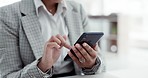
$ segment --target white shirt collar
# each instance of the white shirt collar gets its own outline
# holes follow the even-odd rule
[[[46,8],[42,1],[40,0],[34,0],[35,8],[37,15],[38,17],[39,12],[39,8],[42,7],[45,9],[46,9]],[[67,5],[65,0],[63,0],[59,3],[58,8],[63,8],[63,14],[65,17],[65,14],[67,9]]]

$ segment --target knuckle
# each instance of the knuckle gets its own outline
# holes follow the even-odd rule
[[[95,54],[91,56],[93,57],[91,58],[96,58],[98,56]]]
[[[59,39],[57,43],[56,41],[57,44],[62,45],[62,43]]]
[[[52,41],[52,45],[57,45],[59,43],[53,42]]]
[[[90,63],[92,61],[89,59],[87,59],[87,62]]]
[[[89,49],[88,52],[92,52],[92,49]]]
[[[71,49],[76,53],[78,53],[78,51],[74,48]]]
[[[81,67],[83,67],[81,63],[79,61],[75,62]]]
[[[82,48],[80,48],[81,53],[82,52],[84,52],[86,51]]]
[[[91,47],[88,45],[86,45],[86,48],[89,49]]]
[[[82,51],[82,48],[80,47],[77,48],[81,51]]]
[[[88,56],[87,55],[86,51],[85,53],[83,53],[84,56]]]
[[[73,59],[74,61],[78,61],[77,60],[74,56]]]
[[[63,45],[67,42],[66,41],[62,39],[61,42]]]
[[[50,39],[53,39],[55,37],[53,36],[52,35]]]
[[[55,39],[55,36],[51,36],[51,39]]]
[[[56,37],[60,37],[59,33],[58,35],[57,33]]]
[[[83,59],[84,58],[80,55],[78,55],[79,59]]]
[[[74,57],[72,53],[70,52],[69,51],[69,55],[72,59]]]
[[[46,46],[49,47],[52,45],[49,43],[47,43]]]

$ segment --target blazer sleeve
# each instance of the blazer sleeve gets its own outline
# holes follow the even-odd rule
[[[40,72],[39,71],[37,67],[38,60],[35,60],[35,61],[31,63],[26,66],[23,65],[20,54],[18,53],[20,53],[19,48],[19,38],[18,34],[19,35],[18,31],[19,27],[17,23],[13,23],[19,20],[13,18],[15,17],[11,15],[8,15],[13,13],[6,13],[7,9],[2,10],[0,7],[0,72],[1,78],[30,78],[34,77],[39,78],[43,78],[44,76],[45,75]]]

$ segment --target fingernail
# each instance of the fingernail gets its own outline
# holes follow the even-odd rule
[[[83,46],[86,46],[88,44],[84,43],[83,42]]]
[[[64,46],[58,46],[59,50],[60,49]]]
[[[76,47],[80,47],[80,45],[78,44],[76,44]]]

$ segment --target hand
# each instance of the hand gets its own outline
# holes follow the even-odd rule
[[[97,47],[98,47],[96,43],[96,46],[94,48],[90,47],[87,43],[83,43],[82,46],[80,44],[76,44],[73,48],[72,46],[72,49],[78,58],[77,58],[70,52],[68,53],[71,58],[77,63],[79,67],[84,68],[92,68],[95,64],[97,56]]]
[[[44,72],[46,72],[46,70],[50,69],[53,65],[58,59],[61,53],[61,49],[63,46],[69,49],[72,47],[66,43],[66,36],[56,35],[57,36],[52,36],[46,44],[44,48],[44,52],[42,58],[41,57],[39,64],[38,62],[38,67]]]

